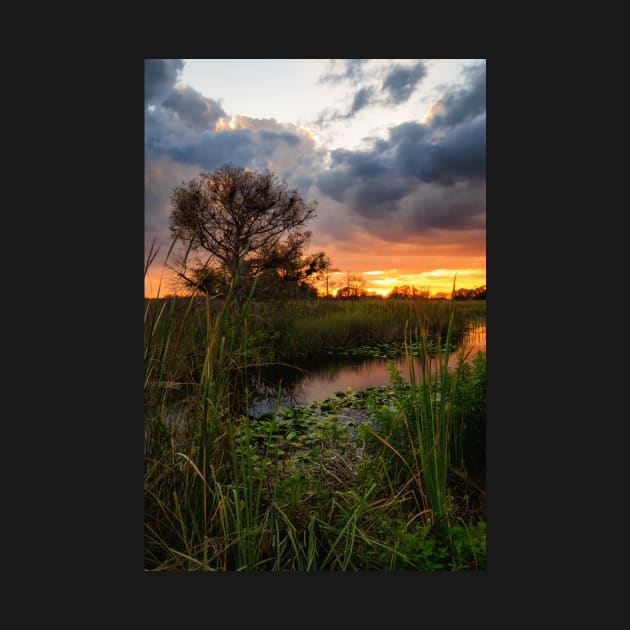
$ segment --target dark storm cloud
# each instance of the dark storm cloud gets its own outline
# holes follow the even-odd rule
[[[433,160],[428,163],[421,176],[424,181],[435,181],[447,186],[459,181],[480,182],[485,181],[485,162],[486,122],[485,115],[457,128],[433,148]]]
[[[343,69],[339,72],[334,73],[333,69],[339,64],[334,60],[331,61],[331,70],[323,75],[320,75],[319,82],[324,83],[337,83],[345,81],[349,81],[355,84],[359,82],[363,77],[363,65],[366,63],[367,59],[345,59],[340,61]]]
[[[359,187],[354,197],[354,203],[356,207],[361,209],[360,214],[367,217],[376,217],[383,218],[391,215],[397,212],[398,208],[398,202],[409,193],[410,189],[409,182],[402,178],[393,176],[389,173],[386,177],[382,176],[369,180]]]
[[[356,151],[338,149],[331,152],[332,168],[335,172],[334,178],[328,172],[319,177],[318,184],[322,191],[336,199],[342,198],[342,191],[350,190],[353,184],[381,179],[385,181],[400,175],[406,178],[407,187],[399,184],[393,188],[400,198],[411,191],[418,182],[433,183],[448,187],[459,181],[480,182],[485,178],[485,115],[463,125],[459,126],[441,137],[436,137],[427,125],[411,122],[398,125],[390,130],[389,140],[376,143],[370,150]]]
[[[433,185],[423,185],[406,200],[401,211],[402,223],[410,230],[416,232],[428,229],[458,231],[485,229],[485,186],[481,184],[469,183],[462,183],[446,189]]]
[[[204,97],[198,92],[190,87],[186,87],[178,90],[173,89],[168,96],[162,103],[163,107],[167,108],[175,112],[184,123],[192,129],[199,131],[214,129],[216,122],[221,118],[226,116],[225,112],[217,102],[209,98]]]
[[[353,200],[364,203],[369,196],[373,194],[377,204],[381,201],[388,201],[400,198],[400,183],[392,184],[397,179],[392,171],[391,163],[384,159],[377,152],[367,152],[338,149],[330,152],[331,162],[331,168],[321,174],[317,180],[317,185],[320,190],[337,201],[341,202]],[[393,197],[391,191],[396,191]]]
[[[290,146],[294,147],[299,144],[299,138],[293,133],[286,131],[271,131],[263,129],[258,132],[260,140],[271,145],[279,142],[283,142]]]
[[[423,124],[411,121],[397,125],[389,129],[389,144],[385,140],[381,147],[381,151],[389,145],[398,145],[405,142],[414,143],[425,143],[429,141],[432,132],[430,128]]]
[[[386,95],[386,99],[388,103],[398,104],[407,101],[417,86],[427,73],[426,67],[423,62],[419,62],[410,67],[398,65],[394,66],[391,71],[387,74],[383,82],[382,88]]]
[[[389,170],[387,165],[380,156],[380,153],[374,151],[370,152],[353,151],[344,149],[337,149],[330,152],[333,167],[341,166],[346,170],[348,175],[354,178],[364,179],[363,180],[385,173]]]
[[[354,185],[354,180],[347,176],[347,172],[340,170],[329,170],[322,173],[318,178],[316,184],[320,191],[326,195],[339,202],[344,202],[350,190]]]
[[[160,103],[163,99],[167,97],[170,91],[177,80],[180,73],[184,66],[184,61],[179,59],[144,59],[144,66],[145,71],[144,78],[145,103]]]
[[[174,87],[184,62],[180,60],[145,60],[145,98],[145,132],[145,146],[154,157],[173,157],[184,145],[194,143],[205,132],[214,131],[217,121],[226,115],[219,103],[202,95],[191,87]]]
[[[176,144],[167,151],[165,156],[172,160],[186,164],[197,164],[203,170],[211,171],[225,163],[230,162],[240,165],[246,165],[252,162],[256,153],[254,138],[250,129],[237,129],[230,132],[206,132]]]
[[[484,63],[466,69],[465,74],[467,78],[467,82],[463,87],[459,86],[451,88],[435,106],[436,111],[430,123],[433,128],[446,127],[451,127],[480,115],[486,111],[486,68]]]
[[[413,189],[415,183],[408,177],[402,176],[395,171],[391,162],[386,163],[373,154],[338,150],[334,152],[332,168],[321,174],[317,180],[317,186],[321,192],[341,203],[347,203],[360,215],[371,218],[388,215],[396,212],[398,202]]]
[[[429,125],[413,122],[407,122],[391,128],[387,140],[376,140],[370,148],[359,151],[340,149],[330,152],[331,167],[317,178],[317,187],[321,193],[352,208],[357,223],[374,234],[387,239],[399,238],[430,229],[453,230],[482,229],[485,221],[485,141],[486,123],[485,114],[448,129],[434,129]]]
[[[351,118],[362,109],[369,105],[372,99],[374,92],[373,88],[369,87],[365,88],[362,88],[356,93],[349,111],[345,118]]]
[[[421,181],[449,186],[460,180],[481,181],[485,176],[485,115],[465,125],[459,126],[444,136],[436,140],[429,133],[427,126],[419,123],[404,123],[390,132],[393,165],[401,172]]]
[[[431,143],[431,130],[425,125],[414,122],[407,122],[390,129],[390,142],[381,147],[380,151],[394,151],[396,155],[396,167],[400,169],[403,174],[415,175],[423,168],[431,170],[429,153],[433,150]]]

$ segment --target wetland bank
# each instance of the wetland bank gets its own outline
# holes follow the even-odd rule
[[[145,569],[197,571],[254,570],[266,571],[391,570],[485,570],[485,300],[369,299],[315,299],[241,303],[228,295],[226,299],[172,297],[145,301]]]

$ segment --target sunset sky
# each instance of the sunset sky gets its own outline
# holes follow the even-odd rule
[[[340,284],[347,273],[364,275],[367,290],[384,294],[396,286],[408,285],[434,293],[450,291],[456,273],[458,288],[473,288],[486,283],[486,64],[484,59],[203,59],[183,60],[145,59],[145,258],[154,239],[161,250],[145,282],[145,296],[155,296],[169,243],[169,197],[174,187],[228,162],[260,171],[269,169],[301,193],[307,201],[318,201],[317,216],[306,227],[314,233],[307,252],[325,251],[339,272]],[[160,295],[172,292],[168,276],[164,274]]]

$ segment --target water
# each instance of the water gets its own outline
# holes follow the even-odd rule
[[[257,389],[262,390],[262,394],[250,407],[250,414],[255,416],[274,408],[281,387],[280,406],[285,407],[324,400],[335,395],[339,391],[345,391],[349,388],[356,391],[372,386],[390,385],[390,374],[387,367],[390,362],[394,361],[404,380],[408,381],[408,373],[407,358],[401,357],[396,359],[386,358],[372,358],[331,356],[316,362],[309,362],[302,365],[300,369],[283,366],[274,366],[267,369],[257,384]],[[480,350],[486,351],[486,324],[474,327],[466,334],[458,348],[449,355],[449,366],[454,367],[457,361],[457,355],[463,346],[470,350],[468,361]],[[418,357],[414,358],[416,374],[422,374]]]

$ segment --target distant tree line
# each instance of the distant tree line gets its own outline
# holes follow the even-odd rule
[[[486,299],[486,287],[485,285],[472,289],[462,289],[456,290],[454,294],[443,292],[432,294],[427,290],[420,290],[412,286],[404,285],[400,287],[394,287],[386,297],[384,298],[379,294],[371,293],[364,290],[365,280],[354,275],[355,282],[339,288],[334,296],[328,295],[332,299],[356,299],[360,298],[395,299],[446,300],[451,298],[455,300],[479,300]]]
[[[453,294],[444,292],[439,292],[433,295],[427,290],[419,290],[413,286],[405,285],[401,287],[394,287],[388,295],[387,299],[431,299],[444,300],[448,299],[461,300],[477,300],[486,299],[486,285],[470,289],[463,288],[456,290]]]
[[[429,299],[430,295],[428,290],[419,290],[413,286],[404,285],[400,287],[394,287],[388,295],[388,298],[393,299]]]
[[[482,285],[482,286],[471,289],[460,289],[455,291],[453,295],[453,300],[486,300],[486,285]]]

